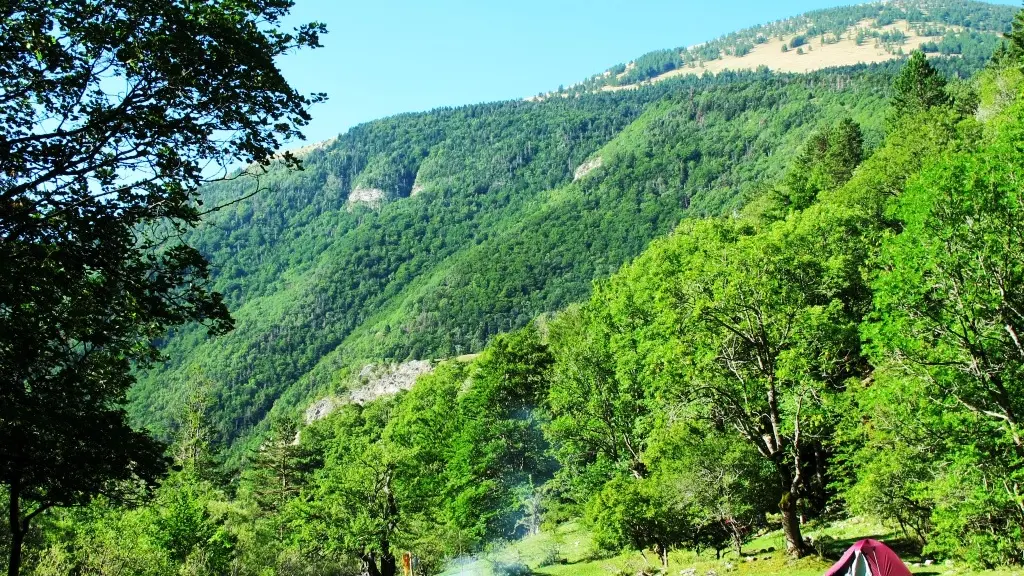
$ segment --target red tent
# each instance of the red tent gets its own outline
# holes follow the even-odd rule
[[[849,548],[840,560],[827,571],[825,576],[911,576],[911,572],[903,563],[896,553],[884,544],[876,540],[866,539],[858,542]]]

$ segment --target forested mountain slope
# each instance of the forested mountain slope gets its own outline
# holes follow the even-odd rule
[[[1015,11],[1014,7],[973,1],[951,2],[944,0],[899,0],[820,10],[735,32],[699,45],[650,52],[625,64],[619,64],[561,92],[572,93],[596,89],[615,90],[663,80],[680,75],[698,75],[726,70],[753,70],[763,66],[773,71],[806,72],[836,66],[883,62],[899,58],[913,50],[920,49],[929,54],[958,55],[972,59],[990,55],[1001,34],[1009,31],[1008,25]]]
[[[817,574],[859,538],[882,538],[914,565],[910,573],[1004,576],[1024,567],[1024,141],[1024,9],[991,59],[931,58],[916,50],[905,60],[798,75],[759,71],[672,79],[631,90],[441,110],[374,121],[304,152],[307,170],[297,174],[274,168],[257,180],[243,175],[205,190],[208,224],[186,239],[208,254],[238,322],[234,333],[212,340],[195,327],[180,330],[160,344],[169,362],[139,376],[134,415],[170,438],[158,470],[126,452],[123,476],[77,479],[82,461],[105,466],[93,445],[137,446],[151,437],[111,435],[108,423],[78,409],[74,427],[46,428],[20,438],[68,437],[69,448],[45,460],[45,476],[60,475],[60,489],[19,493],[20,474],[8,483],[10,573],[44,575],[393,576],[398,573],[526,575]],[[12,420],[24,423],[47,408],[104,398],[101,388],[61,386]],[[325,394],[316,418],[301,421],[299,410]],[[389,375],[383,363],[417,358]],[[363,384],[346,402],[339,393]],[[114,397],[112,416],[125,417]]]
[[[319,395],[346,388],[351,372],[369,361],[442,358],[480,350],[491,337],[588,296],[592,281],[609,275],[686,217],[724,214],[738,209],[767,182],[776,179],[813,128],[849,116],[862,125],[869,148],[881,138],[884,101],[898,62],[796,75],[750,72],[678,78],[635,90],[585,94],[536,102],[504,102],[397,116],[356,127],[334,141],[307,151],[303,173],[274,170],[256,180],[243,177],[208,189],[207,206],[231,205],[214,213],[192,239],[217,269],[216,287],[224,293],[238,323],[230,335],[210,340],[201,328],[184,329],[167,337],[167,364],[142,374],[132,394],[135,418],[167,435],[189,380],[199,376],[212,383],[213,420],[222,441],[251,436],[274,408],[291,414]],[[965,75],[980,67],[984,59],[956,56],[935,61],[949,75]]]
[[[131,548],[132,574],[170,574],[200,558],[219,573],[233,568],[240,574],[395,574],[408,552],[423,574],[669,574],[696,570],[757,575],[818,574],[856,539],[881,536],[907,559],[931,559],[955,574],[1009,575],[1023,563],[1024,440],[1017,415],[1024,409],[1022,194],[1019,175],[1024,168],[1024,11],[1012,45],[965,85],[945,80],[919,52],[905,63],[873,117],[886,119],[883,138],[868,138],[850,115],[817,124],[745,206],[724,216],[684,219],[610,276],[595,282],[588,298],[489,341],[478,356],[439,363],[406,391],[340,407],[309,425],[276,418],[260,444],[245,452],[241,471],[224,480],[207,443],[203,401],[191,403],[189,450],[175,452],[181,470],[171,474],[152,503],[132,509],[109,502],[66,512],[50,531],[44,562],[116,557],[135,533],[153,535]],[[671,98],[652,106],[598,154],[644,149],[633,128],[646,134],[677,105]],[[600,175],[604,164],[564,192]]]

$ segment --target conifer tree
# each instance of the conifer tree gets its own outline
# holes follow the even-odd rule
[[[840,121],[829,134],[829,146],[825,158],[826,164],[827,186],[829,190],[838,188],[850,180],[856,167],[860,164],[864,157],[863,144],[863,136],[860,126],[848,117]]]
[[[838,189],[852,177],[853,172],[863,159],[863,136],[859,125],[850,118],[845,118],[835,125],[827,127],[812,134],[784,178],[782,186],[773,196],[773,201],[780,210],[803,210],[814,202],[820,192]]]
[[[946,81],[928,61],[923,52],[915,51],[908,60],[902,71],[893,83],[892,112],[891,121],[896,122],[910,114],[949,102],[945,91]]]
[[[1019,60],[1024,56],[1024,10],[1020,10],[1016,15],[1011,25],[1011,32],[1007,34],[1007,38],[1010,42],[1009,51],[1011,55]]]
[[[273,517],[281,513],[288,501],[297,495],[308,482],[310,476],[318,464],[316,456],[307,444],[295,441],[298,431],[295,421],[279,418],[272,422],[269,436],[252,457],[244,478],[251,484],[251,494],[261,516]],[[285,523],[281,520],[275,527],[275,532],[279,541],[283,541],[285,534]]]
[[[185,392],[178,416],[174,442],[171,449],[175,463],[199,478],[208,478],[214,471],[217,465],[212,448],[214,435],[209,418],[209,413],[212,403],[211,392],[213,384],[198,368],[192,368],[189,379],[185,386]]]

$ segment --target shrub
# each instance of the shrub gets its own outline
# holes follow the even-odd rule
[[[514,561],[510,562],[495,561],[492,565],[492,571],[495,576],[530,576],[532,573],[529,567],[523,563]]]

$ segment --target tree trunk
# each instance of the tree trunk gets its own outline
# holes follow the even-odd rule
[[[368,576],[382,576],[378,569],[374,555],[371,553],[363,556],[363,561],[365,565],[366,569],[365,571]]]
[[[658,551],[662,567],[667,574],[668,570],[669,561],[668,556],[669,551],[668,546],[664,545],[658,545]]]
[[[11,535],[8,569],[8,576],[18,576],[20,569],[23,542],[25,534],[22,525],[20,514],[20,488],[18,480],[14,480],[11,484],[9,498],[9,524]]]
[[[790,490],[784,493],[779,505],[782,517],[782,523],[786,544],[787,553],[797,557],[802,557],[806,551],[802,537],[796,497]]]
[[[397,561],[395,555],[389,551],[381,555],[380,576],[396,576],[397,572]]]
[[[385,536],[380,540],[381,550],[382,550],[380,572],[381,576],[396,576],[397,572],[397,559],[392,549],[389,537]],[[391,478],[390,471],[384,486],[387,493],[387,516],[389,525],[394,531],[398,511],[397,502],[390,486]]]
[[[736,522],[734,521],[725,526],[729,533],[729,535],[732,539],[732,544],[736,549],[736,557],[743,558],[743,536]]]
[[[12,530],[10,554],[9,555],[8,576],[18,576],[20,569],[22,549],[24,534],[19,528],[15,527]]]

